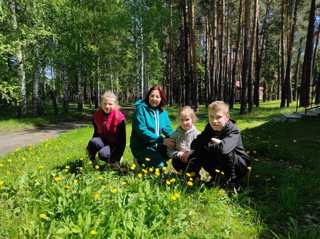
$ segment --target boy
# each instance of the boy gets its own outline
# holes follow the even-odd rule
[[[209,121],[204,130],[191,144],[191,149],[194,150],[191,170],[197,173],[202,166],[210,175],[214,179],[216,175],[215,169],[223,170],[225,177],[225,186],[238,189],[240,185],[240,178],[244,176],[247,172],[247,168],[250,164],[249,158],[244,149],[239,129],[234,124],[229,115],[229,106],[222,101],[213,101],[208,107],[208,117]]]

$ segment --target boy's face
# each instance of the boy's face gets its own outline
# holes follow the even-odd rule
[[[210,126],[211,126],[213,130],[217,131],[221,131],[229,120],[229,118],[225,112],[221,110],[213,111],[214,110],[209,110],[208,115]]]

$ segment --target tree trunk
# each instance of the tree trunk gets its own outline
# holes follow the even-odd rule
[[[245,0],[245,5],[244,3],[245,11],[244,20],[245,26],[244,24],[244,29],[243,48],[244,46],[243,53],[242,74],[242,87],[241,89],[240,114],[242,114],[246,113],[247,107],[247,82],[248,72],[250,61],[250,53],[249,38],[250,18],[251,7],[250,0]]]
[[[310,86],[312,66],[313,46],[314,21],[315,19],[315,0],[311,0],[310,10],[309,17],[308,33],[307,34],[306,45],[305,49],[303,66],[302,73],[302,80],[300,90],[300,106],[306,107],[310,105]]]
[[[16,58],[17,72],[18,78],[20,82],[20,89],[21,99],[19,105],[19,112],[18,112],[20,116],[26,115],[27,111],[27,107],[26,86],[26,80],[24,66],[23,53],[20,41],[19,42],[19,38],[16,44],[16,50],[15,48],[16,54]],[[10,0],[9,5],[11,13],[11,15],[12,27],[14,32],[18,32],[18,23],[16,13],[16,5],[17,5],[15,0]]]
[[[39,88],[41,72],[41,64],[39,52],[39,43],[40,42],[36,41],[35,46],[35,59],[36,63],[35,64],[35,72],[33,84],[33,92],[32,96],[33,108],[33,114],[34,116],[38,116],[42,114],[43,113],[41,101],[39,94]]]

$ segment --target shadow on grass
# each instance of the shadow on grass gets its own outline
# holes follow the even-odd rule
[[[310,119],[294,122],[269,122],[258,127],[242,131],[246,147],[251,153],[253,160],[253,169],[251,183],[248,195],[240,195],[239,200],[244,206],[255,208],[265,224],[266,229],[261,238],[319,238],[320,234],[319,223],[320,225],[320,180],[318,176],[320,168],[318,160],[320,157],[320,132],[319,119]]]

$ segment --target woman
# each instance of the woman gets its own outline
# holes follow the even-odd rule
[[[168,147],[174,147],[174,141],[169,138],[173,132],[168,114],[163,108],[166,102],[166,97],[162,89],[158,86],[153,86],[148,92],[145,99],[136,101],[136,108],[133,121],[131,139],[130,145],[133,155],[141,166],[143,164],[148,167],[157,167],[157,168],[166,166],[166,162],[168,158],[166,151]]]
[[[109,162],[113,168],[118,169],[120,168],[120,160],[124,152],[126,144],[125,116],[119,109],[120,108],[117,102],[117,98],[115,94],[110,91],[106,91],[101,98],[101,105],[99,109],[97,109],[93,116],[94,133],[92,138],[89,142],[87,148],[89,155],[91,162],[92,160],[93,167],[96,167],[96,161],[95,157],[97,152],[98,152],[100,159],[104,161]]]

